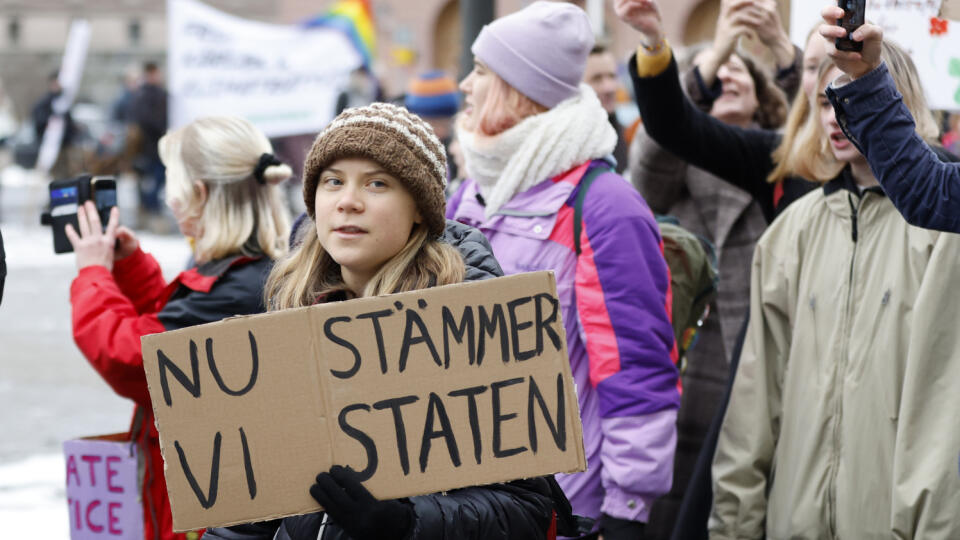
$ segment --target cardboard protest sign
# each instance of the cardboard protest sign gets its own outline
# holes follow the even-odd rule
[[[333,303],[228,320],[142,338],[144,363],[160,437],[176,531],[262,520],[319,510],[308,491],[316,475],[335,464],[348,465],[363,474],[366,487],[381,500],[560,472],[582,471],[586,466],[576,394],[572,380],[553,273],[541,272],[394,295]]]
[[[939,16],[946,19],[951,19],[956,21],[960,21],[960,0],[943,0]]]
[[[112,538],[143,538],[143,513],[138,482],[136,450],[125,433],[101,437],[64,441],[68,512],[72,540],[90,540]]]
[[[915,63],[931,109],[960,110],[960,23],[940,18],[941,0],[920,0],[907,2],[891,0],[866,0],[866,20],[883,28],[884,39],[893,41],[905,49]],[[804,47],[808,33],[816,25],[823,23],[820,13],[822,4],[793,0],[791,7],[791,39],[800,46]],[[960,0],[951,0],[943,3],[944,11],[950,9],[947,4],[956,5]]]
[[[171,129],[184,125],[200,117],[215,115],[238,115],[246,118],[269,137],[275,137],[318,132],[333,118],[338,94],[347,85],[350,72],[362,65],[363,59],[345,33],[329,28],[270,24],[239,18],[217,10],[195,0],[168,0],[168,72],[170,101],[169,120]]]

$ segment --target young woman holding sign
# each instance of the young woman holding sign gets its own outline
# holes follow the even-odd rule
[[[276,266],[267,281],[265,299],[272,310],[414,290],[462,282],[468,273],[459,251],[441,238],[447,225],[444,218],[446,171],[445,150],[427,123],[400,107],[380,103],[344,111],[318,136],[305,162],[304,197],[310,227],[301,227],[300,246]],[[363,486],[359,474],[347,467],[336,466],[318,476],[310,492],[326,511],[265,523],[207,530],[208,538],[239,539],[348,539],[357,540],[437,538],[513,539],[544,538],[559,531],[575,532],[568,502],[551,477],[456,490],[444,494],[378,501]],[[478,264],[493,256],[485,246],[475,243],[472,248],[486,251]]]
[[[262,285],[274,260],[284,253],[289,220],[278,184],[291,176],[291,169],[277,160],[266,137],[243,118],[211,117],[196,121],[161,138],[159,152],[167,170],[167,200],[184,235],[192,240],[197,265],[166,284],[156,259],[142,251],[133,231],[118,225],[118,211],[114,207],[105,231],[92,202],[78,209],[79,232],[68,225],[67,233],[75,250],[79,272],[71,287],[73,336],[82,353],[117,393],[134,401],[136,406],[131,435],[138,443],[145,470],[142,487],[146,540],[185,539],[186,535],[174,533],[159,444],[141,356],[140,336],[216,321],[231,316],[262,312]]]

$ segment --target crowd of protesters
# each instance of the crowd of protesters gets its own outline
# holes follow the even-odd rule
[[[585,539],[960,538],[960,428],[951,412],[959,410],[960,338],[954,328],[960,309],[951,284],[960,283],[960,172],[958,158],[939,144],[939,131],[910,56],[869,23],[851,34],[863,52],[837,51],[842,9],[827,6],[801,49],[790,43],[773,0],[723,0],[713,43],[679,53],[666,38],[656,0],[613,0],[616,15],[633,29],[638,48],[626,63],[642,125],[631,138],[616,119],[617,59],[595,40],[586,12],[570,3],[537,1],[484,27],[472,45],[474,67],[459,84],[440,71],[413,78],[402,105],[379,102],[368,72],[359,70],[338,101],[339,115],[314,139],[302,167],[304,214],[291,225],[280,187],[293,173],[251,123],[232,117],[206,117],[171,132],[149,117],[130,116],[143,128],[145,169],[166,179],[165,201],[193,248],[193,266],[168,283],[114,209],[105,228],[93,206],[79,208],[79,228],[67,228],[79,271],[71,287],[73,334],[79,349],[115,391],[136,403],[130,434],[146,459],[142,485],[146,538],[175,539],[160,450],[143,368],[139,337],[245,314],[315,305],[542,270],[554,271],[583,430],[587,470],[381,502],[367,491],[355,470],[338,465],[318,473],[309,491],[324,512],[204,531],[212,539],[580,538]],[[677,342],[674,302],[690,301],[676,290],[657,216],[663,214],[699,238],[715,255],[719,277],[693,344]],[[158,81],[136,93],[158,107],[166,98]],[[755,35],[765,55],[757,57],[737,47],[742,36]]]

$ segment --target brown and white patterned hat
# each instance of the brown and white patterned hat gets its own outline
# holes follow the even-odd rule
[[[375,161],[392,175],[404,183],[411,193],[431,233],[438,236],[443,234],[445,223],[445,191],[447,174],[446,153],[431,126],[405,108],[385,103],[375,103],[368,106],[348,109],[336,117],[316,138],[304,163],[303,193],[308,215],[315,220],[315,201],[318,179],[323,170],[339,159],[361,157]]]

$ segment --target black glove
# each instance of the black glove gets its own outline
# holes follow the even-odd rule
[[[334,465],[328,473],[320,473],[316,478],[316,482],[310,489],[311,496],[322,505],[329,516],[354,540],[404,540],[411,534],[415,514],[408,502],[397,500],[378,501],[361,483],[358,474],[350,468]]]
[[[600,532],[604,540],[642,540],[644,537],[645,523],[641,522],[622,519],[613,517],[606,514],[602,514],[600,520]]]

